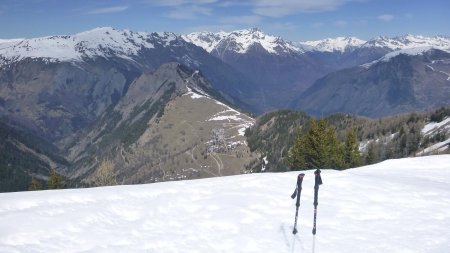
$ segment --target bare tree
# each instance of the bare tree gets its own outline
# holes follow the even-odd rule
[[[96,171],[92,181],[95,186],[106,186],[117,185],[117,181],[115,176],[114,173],[114,165],[111,161],[107,160],[103,160],[98,167]]]

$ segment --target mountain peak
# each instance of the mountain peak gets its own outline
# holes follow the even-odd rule
[[[360,39],[355,37],[337,37],[335,38],[329,38],[321,40],[300,42],[300,45],[306,50],[310,51],[333,52],[344,52],[355,48],[360,46],[366,42],[366,41]]]
[[[61,35],[19,40],[12,40],[0,41],[4,45],[0,49],[0,65],[6,64],[26,58],[43,58],[50,62],[69,61],[81,61],[85,58],[117,56],[123,58],[129,58],[138,55],[139,51],[145,48],[152,49],[156,43],[165,47],[171,44],[169,43],[175,40],[179,37],[172,33],[155,33],[135,32],[128,30],[118,30],[111,27],[99,27],[72,35]]]
[[[253,45],[259,45],[270,54],[280,54],[293,52],[301,54],[302,50],[291,43],[278,37],[266,34],[258,28],[254,27],[249,29],[238,30],[230,32],[208,33],[203,32],[199,33],[191,33],[182,36],[185,40],[205,49],[206,51],[211,52],[214,50],[224,51],[223,50],[231,51],[242,54],[247,52]]]
[[[450,48],[450,39],[444,36],[440,36],[428,37],[419,35],[405,34],[407,35],[398,36],[390,38],[385,36],[379,36],[375,38],[370,40],[362,46],[365,47],[374,47],[387,48],[391,50],[401,50],[413,48],[424,47],[431,47],[446,50]]]

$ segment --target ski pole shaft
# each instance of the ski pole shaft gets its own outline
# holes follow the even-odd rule
[[[297,179],[297,183],[296,188],[294,192],[291,197],[292,198],[293,198],[297,197],[296,202],[296,209],[295,220],[294,225],[293,234],[297,234],[297,230],[298,212],[300,204],[300,198],[301,194],[303,177],[306,175],[302,173],[298,175]]]
[[[321,171],[318,169],[314,172],[315,176],[314,195],[314,204],[313,202],[314,208],[314,217],[312,234],[315,235],[316,233],[316,227],[317,213],[318,199],[318,195],[319,185],[323,184],[322,183],[322,180],[320,175]]]

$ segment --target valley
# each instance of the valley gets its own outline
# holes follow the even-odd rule
[[[342,37],[315,41],[293,42],[267,34],[256,28],[217,33],[203,32],[180,35],[173,33],[148,33],[102,27],[72,35],[52,36],[19,40],[0,40],[0,113],[3,138],[0,145],[4,154],[2,161],[4,182],[11,182],[2,191],[25,190],[32,177],[45,185],[49,179],[49,172],[55,170],[66,178],[66,187],[89,187],[94,185],[100,165],[105,161],[113,163],[112,175],[120,185],[225,176],[262,171],[277,171],[289,169],[285,159],[295,138],[295,129],[306,126],[313,117],[325,117],[335,128],[341,141],[345,130],[357,127],[358,142],[363,145],[398,133],[403,126],[407,134],[430,123],[431,116],[443,107],[445,120],[450,94],[450,39],[444,36],[429,37],[408,35],[389,38],[380,36],[367,41],[352,37]],[[422,150],[385,154],[385,147],[380,147],[378,160],[415,155],[428,155],[435,151],[448,152],[447,129],[431,135],[422,134],[419,145]],[[393,148],[401,141],[393,138]],[[413,112],[420,115],[418,119],[408,114]],[[361,148],[362,157],[368,151]],[[377,120],[381,123],[373,129]]]

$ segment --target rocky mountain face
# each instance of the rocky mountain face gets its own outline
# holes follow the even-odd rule
[[[215,90],[225,96],[228,101],[248,110],[255,109],[246,102],[246,97],[249,93],[248,80],[236,70],[199,48],[170,33],[160,34],[147,34],[115,30],[111,28],[101,28],[71,36],[57,36],[17,41],[17,40],[2,42],[0,49],[0,115],[6,116],[15,123],[37,131],[41,135],[54,141],[61,141],[60,146],[64,147],[66,137],[89,125],[109,107],[115,105],[126,93],[130,85],[143,71],[155,69],[164,63],[174,61],[179,62],[193,69],[199,69],[214,85]]]
[[[22,40],[0,40],[0,116],[9,129],[22,129],[36,137],[45,139],[55,148],[54,153],[68,159],[67,163],[58,164],[47,159],[43,160],[47,171],[52,168],[56,168],[79,181],[91,175],[100,161],[113,155],[113,148],[133,145],[150,123],[155,124],[155,114],[160,119],[168,103],[188,90],[182,87],[184,79],[169,81],[187,70],[178,65],[166,74],[156,74],[162,76],[157,78],[150,74],[167,62],[175,62],[196,71],[197,75],[201,76],[204,84],[201,90],[218,101],[250,111],[258,111],[248,103],[249,85],[250,81],[235,69],[196,46],[171,33],[137,33],[125,30],[121,31],[110,28],[101,28],[71,36],[59,36]],[[218,175],[241,172],[249,159],[242,159],[242,163],[233,165],[232,170],[220,163],[220,173],[200,174],[204,176]],[[126,173],[122,171],[132,168],[149,168],[148,165],[140,165],[117,168],[117,175],[127,175],[120,178],[129,182],[137,182],[130,179],[132,172]],[[150,181],[164,180],[154,175],[151,180],[147,177],[138,179]],[[166,130],[161,138],[167,140],[167,135],[173,135],[172,130]],[[24,175],[34,175],[32,166],[24,171]],[[203,128],[208,137],[203,140],[208,141],[211,129]],[[21,152],[14,152],[14,159],[21,159]],[[202,151],[206,161],[215,160]],[[41,178],[45,178],[45,169],[40,171]],[[149,82],[157,86],[141,86]],[[189,140],[193,136],[189,135],[184,139]],[[157,168],[164,168],[161,162]],[[32,150],[42,148],[38,145]],[[129,117],[130,112],[137,114]],[[175,121],[170,124],[176,125]]]
[[[373,117],[377,117],[411,111],[423,111],[449,104],[450,94],[450,54],[444,51],[433,49],[416,54],[402,54],[395,55],[364,65],[343,70],[332,73],[320,79],[297,99],[293,106],[315,115],[324,115],[339,112],[343,112]]]
[[[253,123],[253,119],[218,101],[225,101],[199,72],[190,70],[177,63],[162,64],[155,72],[146,72],[137,78],[130,86],[126,94],[116,105],[105,112],[94,125],[86,130],[69,148],[69,158],[75,165],[69,173],[72,178],[79,178],[89,183],[100,162],[106,160],[112,161],[116,168],[116,174],[122,183],[140,183],[228,175],[243,173],[245,169],[257,156],[248,151],[243,131]]]

